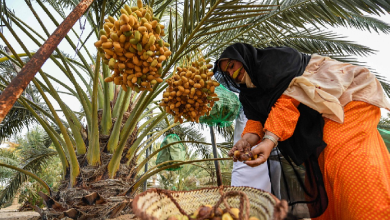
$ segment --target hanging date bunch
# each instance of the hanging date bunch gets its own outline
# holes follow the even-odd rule
[[[113,82],[117,85],[121,85],[122,89],[127,91],[128,86],[136,91],[145,91],[143,90],[153,91],[152,86],[163,81],[160,77],[162,72],[162,62],[166,60],[172,53],[168,48],[169,44],[163,41],[162,36],[165,36],[164,29],[164,25],[160,24],[158,18],[154,17],[152,9],[148,5],[143,5],[141,0],[137,0],[137,6],[131,7],[126,5],[120,10],[121,14],[119,21],[110,16],[105,20],[104,29],[100,31],[100,39],[94,43],[103,56],[103,62],[107,64],[112,71],[112,75],[104,79],[105,82]]]
[[[166,112],[174,116],[174,121],[177,122],[183,123],[183,118],[190,121],[199,123],[199,117],[210,113],[215,101],[219,100],[215,92],[215,87],[219,86],[218,82],[211,79],[214,73],[210,70],[214,65],[209,64],[210,60],[200,57],[189,65],[184,67],[178,67],[171,77],[167,79],[168,87],[163,94],[163,98],[160,105],[165,107]]]

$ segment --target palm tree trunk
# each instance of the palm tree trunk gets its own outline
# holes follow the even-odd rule
[[[75,23],[89,7],[93,0],[82,0],[78,5],[65,20],[57,29],[51,36],[23,68],[19,74],[14,78],[6,89],[1,93],[0,98],[0,122],[2,122],[5,117],[16,101],[41,67],[51,54]]]
[[[212,126],[209,126],[210,129],[211,143],[212,141],[213,155],[216,160],[218,157],[218,155],[216,145],[215,134]],[[217,181],[218,186],[221,186],[223,184],[222,181],[222,177],[220,168],[219,161],[215,160],[214,162],[215,166]]]

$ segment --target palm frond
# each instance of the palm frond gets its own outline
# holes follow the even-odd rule
[[[207,45],[211,53],[220,53],[222,48],[227,44],[238,41],[243,42],[251,42],[264,39],[276,42],[284,38],[286,34],[295,32],[305,34],[304,32],[310,33],[308,29],[313,27],[321,31],[320,27],[337,26],[351,27],[363,30],[389,33],[389,25],[378,19],[376,19],[362,14],[367,12],[367,6],[361,5],[354,6],[354,1],[345,1],[349,3],[337,1],[326,1],[326,5],[323,1],[308,1],[287,0],[285,1],[280,1],[281,7],[277,10],[273,10],[266,14],[252,18],[237,20],[230,22],[221,22],[222,26],[218,29],[223,28],[228,29],[233,27],[237,27],[241,25],[250,24],[237,30],[229,30],[214,36],[214,40]],[[383,9],[388,10],[390,5],[388,2],[384,3],[380,1],[368,1],[378,6],[372,13],[379,13]],[[264,4],[277,4],[277,1],[260,1]],[[243,6],[239,5],[241,10],[248,10]],[[211,33],[215,28],[211,28],[208,32]],[[263,47],[272,46],[264,44]],[[343,51],[348,53],[351,51]]]
[[[248,42],[259,48],[264,48],[270,46],[276,47],[279,46],[288,46],[296,49],[299,51],[309,54],[315,53],[330,57],[339,61],[367,67],[370,71],[374,73],[382,85],[386,93],[389,93],[390,83],[382,75],[371,68],[364,63],[358,61],[358,59],[354,56],[367,56],[376,52],[376,51],[366,46],[346,40],[346,37],[340,36],[335,33],[327,31],[318,31],[314,29],[308,29],[310,32],[292,32],[281,37],[276,41],[267,41],[271,38],[265,36],[259,41]],[[259,34],[254,30],[253,30],[254,34]]]
[[[375,53],[375,50],[363,45],[355,43],[351,41],[345,40],[347,38],[345,36],[341,36],[333,32],[327,31],[319,31],[312,28],[307,31],[309,32],[299,30],[288,33],[283,33],[282,37],[281,35],[274,35],[275,41],[272,40],[269,35],[265,34],[259,38],[254,40],[249,39],[248,43],[252,44],[256,47],[260,48],[264,48],[270,46],[276,47],[277,46],[288,46],[296,49],[302,52],[310,54],[317,53],[326,56],[345,56],[349,55],[362,56],[366,56]],[[254,30],[252,32],[248,33],[254,36],[258,35],[262,31]]]
[[[19,167],[22,169],[27,170],[33,173],[38,173],[38,172],[47,162],[52,157],[57,155],[56,151],[49,149],[45,148],[45,149],[31,157],[21,166]],[[7,202],[14,197],[14,196],[23,183],[27,181],[28,177],[24,174],[17,172],[9,181],[7,186],[0,192],[0,205],[1,205]]]
[[[390,25],[386,23],[379,19],[368,16],[352,14],[351,13],[349,18],[343,19],[338,18],[339,21],[335,24],[333,24],[334,27],[339,26],[348,27],[346,26],[360,30],[364,30],[364,31],[380,33],[389,34],[390,32]]]
[[[15,103],[14,107],[11,109],[4,119],[0,124],[0,141],[2,141],[6,138],[11,136],[22,131],[23,128],[27,127],[36,121],[34,117],[30,111],[22,106],[18,103]]]
[[[188,141],[205,142],[205,138],[204,133],[200,131],[201,130],[197,127],[195,123],[186,123],[174,127],[166,132],[165,132],[164,136],[166,136],[173,133],[179,136],[182,141]],[[210,158],[211,149],[210,146],[206,146],[202,144],[197,143],[193,143],[191,144],[186,144],[197,150],[199,156],[203,158]],[[161,130],[167,127],[166,121],[162,120],[159,124],[157,124],[155,129],[157,130]]]
[[[66,16],[64,8],[65,9],[71,9],[71,6],[75,5],[70,1],[61,1],[49,0],[45,0],[41,2],[43,2],[47,3],[52,6],[54,10],[63,18],[67,17]]]
[[[15,166],[17,166],[19,163],[18,159],[14,152],[8,149],[2,148],[0,148],[0,162],[1,162]],[[6,183],[9,178],[13,176],[14,172],[13,170],[4,167],[0,167],[0,181],[2,184]]]

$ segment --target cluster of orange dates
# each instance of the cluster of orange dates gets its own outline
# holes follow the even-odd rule
[[[190,65],[185,67],[177,67],[176,71],[167,81],[168,87],[163,94],[163,98],[160,106],[165,107],[166,112],[174,116],[174,121],[177,122],[183,123],[183,118],[189,121],[198,122],[200,117],[210,112],[214,104],[214,102],[219,100],[215,92],[215,88],[220,84],[216,81],[211,79],[213,72],[209,70],[214,66],[210,63],[209,65],[210,59],[199,58]]]
[[[94,43],[103,56],[103,60],[114,73],[110,76],[105,78],[105,82],[113,82],[117,85],[121,85],[123,90],[127,91],[127,86],[138,92],[144,90],[153,91],[152,86],[163,81],[160,77],[162,72],[162,63],[171,55],[171,51],[168,49],[169,45],[160,37],[165,35],[164,30],[164,25],[159,23],[159,19],[153,16],[153,12],[151,8],[147,6],[143,6],[142,1],[138,0],[138,6],[131,7],[126,5],[121,10],[121,15],[118,21],[110,16],[105,20],[104,29],[100,31],[100,39]]]

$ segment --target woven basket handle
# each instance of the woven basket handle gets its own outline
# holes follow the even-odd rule
[[[248,220],[249,216],[250,209],[250,205],[249,200],[246,194],[242,192],[238,191],[231,191],[223,194],[217,203],[213,208],[214,213],[216,210],[220,205],[223,202],[226,207],[229,211],[229,212],[232,216],[232,212],[231,214],[230,210],[231,209],[226,200],[229,197],[240,196],[239,219]],[[244,219],[244,203],[246,211]]]
[[[157,189],[157,193],[160,193],[165,195],[173,202],[180,212],[182,214],[188,217],[190,216],[180,207],[180,206],[175,199],[174,199],[169,191],[161,190],[162,189]]]
[[[240,196],[239,219],[246,220],[249,218],[250,206],[249,200],[246,194],[242,192],[238,191],[232,191],[224,193],[223,194],[222,187],[220,187],[220,190],[221,196],[217,203],[213,208],[213,212],[215,213],[217,209],[220,205],[223,202],[225,206],[229,211],[229,212],[232,216],[232,214],[230,211],[231,207],[230,206],[226,200],[229,197]],[[177,207],[181,214],[186,216],[190,219],[193,219],[182,209],[178,203],[173,197],[169,191],[162,190],[160,189],[156,189],[158,193],[166,195],[175,205]],[[209,216],[205,216],[200,218],[196,218],[195,220],[203,220],[209,218]],[[244,203],[245,205],[246,212],[244,218]]]

